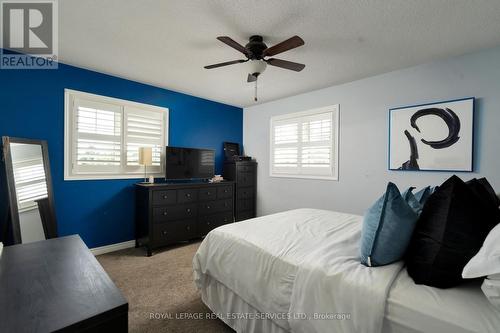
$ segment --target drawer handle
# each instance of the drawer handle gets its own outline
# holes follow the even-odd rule
[[[167,235],[167,231],[163,230],[162,233],[163,236],[166,236]]]
[[[163,199],[167,199],[169,197],[167,195],[163,195]]]
[[[188,207],[186,210],[187,213],[190,213],[191,211],[190,207],[189,209]]]
[[[207,195],[211,195],[211,193],[209,192],[207,192]]]
[[[188,226],[185,228],[189,231],[190,230],[190,226]]]
[[[191,196],[190,192],[189,194],[188,192],[186,195],[187,198],[190,198]]]
[[[165,217],[167,215],[167,211],[164,211],[163,214]]]
[[[228,190],[226,189],[225,188],[224,193],[228,193]]]
[[[209,209],[212,207],[209,205],[207,205],[206,208]]]

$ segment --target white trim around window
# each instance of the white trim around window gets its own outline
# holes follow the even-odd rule
[[[138,147],[153,147],[153,165],[147,167],[147,176],[164,177],[164,160],[165,148],[168,144],[169,110],[166,108],[98,95],[67,89],[65,89],[64,169],[64,180],[124,179],[144,178],[144,166],[138,165]]]
[[[339,158],[339,104],[310,110],[271,117],[270,125],[270,177],[276,177],[331,180],[338,180]]]

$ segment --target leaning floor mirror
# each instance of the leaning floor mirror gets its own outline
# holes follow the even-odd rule
[[[2,143],[2,189],[5,197],[4,204],[5,217],[3,223],[2,237],[5,245],[27,243],[57,237],[57,225],[55,216],[53,195],[47,142],[43,140],[37,140],[7,137],[3,136]]]

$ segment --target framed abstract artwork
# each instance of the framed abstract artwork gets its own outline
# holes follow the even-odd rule
[[[389,138],[389,170],[426,171],[459,171],[468,172],[473,171],[474,107],[475,98],[465,98],[463,99],[455,100],[396,108],[390,109]]]

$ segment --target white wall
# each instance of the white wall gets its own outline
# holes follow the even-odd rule
[[[388,108],[468,97],[476,97],[474,173],[459,173],[460,178],[467,179],[485,175],[499,193],[500,190],[500,47],[493,49],[385,74],[341,85],[331,87],[255,106],[244,108],[244,146],[246,154],[255,157],[258,162],[258,214],[261,215],[301,207],[313,207],[362,214],[383,192],[388,181],[394,181],[399,187],[434,185],[442,183],[452,173],[434,172],[412,172],[388,171]],[[269,124],[271,116],[315,108],[333,104],[340,104],[340,154],[339,181],[273,178],[269,176]]]

